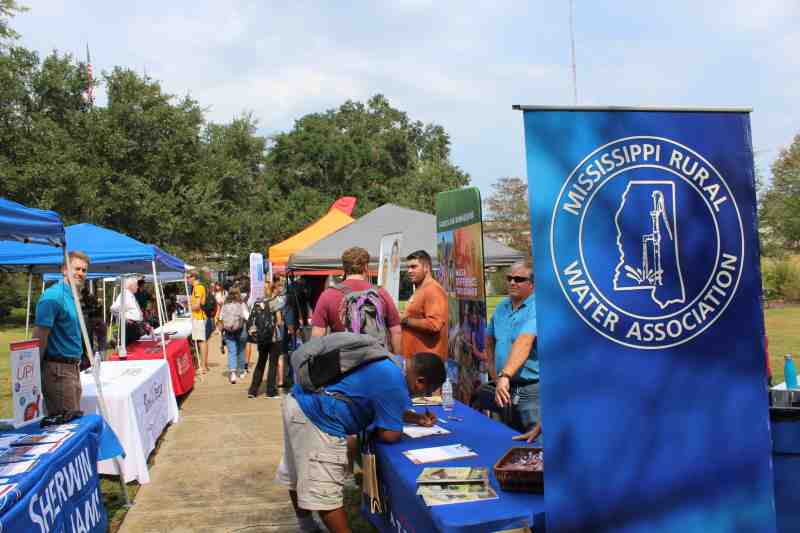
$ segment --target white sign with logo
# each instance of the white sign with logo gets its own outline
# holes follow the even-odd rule
[[[43,409],[42,383],[40,363],[40,350],[39,341],[35,339],[10,343],[10,361],[13,410],[13,426],[18,427],[40,420],[44,416]]]
[[[252,306],[252,303],[259,299],[264,297],[265,279],[263,254],[258,253],[250,253],[250,289],[248,297],[248,305]]]
[[[402,233],[387,234],[383,236],[380,243],[380,247],[378,271],[378,285],[386,290],[393,297],[396,307],[399,303],[400,265],[401,261]]]

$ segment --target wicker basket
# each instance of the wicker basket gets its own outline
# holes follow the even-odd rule
[[[521,454],[526,454],[530,452],[539,453],[543,448],[531,447],[512,447],[498,460],[494,466],[494,474],[502,490],[509,491],[544,493],[544,486],[543,471],[513,469],[508,467],[509,463]]]

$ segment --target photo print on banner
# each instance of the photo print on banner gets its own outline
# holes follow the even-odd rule
[[[448,296],[449,357],[448,368],[454,387],[455,398],[468,405],[473,393],[480,384],[480,376],[486,361],[486,312],[482,216],[480,194],[478,188],[465,188],[439,193],[436,200],[437,232],[438,280]]]

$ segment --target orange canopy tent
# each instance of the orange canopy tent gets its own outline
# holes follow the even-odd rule
[[[355,205],[356,197],[342,197],[335,202],[327,213],[315,222],[298,233],[281,242],[270,247],[268,253],[269,259],[272,263],[274,273],[285,271],[291,255],[298,251],[302,250],[353,222],[355,220],[350,216]]]

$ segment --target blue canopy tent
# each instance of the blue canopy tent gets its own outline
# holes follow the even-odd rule
[[[66,234],[63,223],[55,212],[26,207],[0,197],[0,246],[20,246],[34,248],[43,248],[50,252],[57,251],[58,264],[67,264],[70,272],[69,278],[71,290],[77,307],[79,322],[87,353],[95,368],[99,368],[93,359],[88,347],[88,336],[82,314],[80,303],[75,286],[73,282],[71,267],[67,261]],[[108,421],[107,410],[98,373],[93,373],[98,392],[98,403],[102,417]],[[121,490],[126,504],[131,505],[124,480],[122,466],[118,455],[113,458],[119,475]],[[28,305],[30,307],[30,276],[29,278]]]
[[[14,241],[47,244],[51,246],[63,246],[65,235],[64,225],[56,212],[30,208],[0,197],[0,241]]]
[[[144,273],[151,272],[156,279],[159,271],[181,272],[185,271],[185,264],[179,259],[163,251],[157,246],[143,243],[130,237],[112,230],[86,223],[66,227],[66,246],[71,250],[81,250],[89,256],[91,262],[90,269],[93,274]],[[63,254],[54,252],[49,246],[14,242],[0,242],[0,263],[5,270],[33,273],[54,273],[59,272],[63,263]],[[164,320],[164,310],[160,288],[156,286],[156,297],[159,320],[163,326]],[[123,307],[119,313],[124,316],[124,303],[126,299],[122,298]],[[120,350],[124,355],[124,338]],[[166,359],[166,349],[162,350]]]
[[[184,272],[185,266],[183,261],[161,250],[158,246],[147,244],[112,230],[90,224],[84,223],[66,227],[66,238],[67,248],[71,250],[81,250],[90,257],[92,273],[149,273],[154,261],[160,271]],[[38,273],[59,272],[63,263],[63,255],[49,246],[7,242],[1,242],[0,247],[0,263],[6,270]]]

